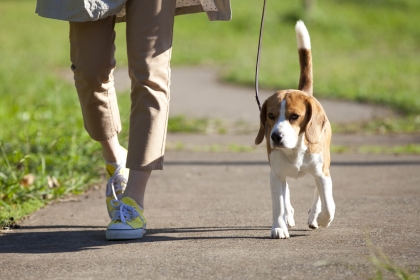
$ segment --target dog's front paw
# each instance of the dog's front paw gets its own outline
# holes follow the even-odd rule
[[[334,216],[329,213],[326,211],[321,211],[321,212],[316,219],[319,226],[325,227],[325,228],[329,226],[332,221],[334,217]]]
[[[283,229],[278,227],[276,228],[272,228],[271,233],[271,238],[276,239],[285,239],[290,237],[289,233],[287,229]]]

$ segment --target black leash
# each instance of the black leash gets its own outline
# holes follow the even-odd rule
[[[259,71],[260,55],[262,39],[262,35],[263,31],[265,14],[266,0],[264,0],[262,15],[260,28],[259,39],[258,47],[256,64],[255,81],[255,88],[256,96],[255,96],[260,112],[261,110],[261,106],[258,93],[258,85]]]

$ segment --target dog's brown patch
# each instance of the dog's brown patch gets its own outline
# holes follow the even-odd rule
[[[312,61],[311,50],[309,49],[299,49],[298,51],[299,55],[300,69],[300,77],[298,89],[308,94],[309,95],[313,95],[313,80],[312,65]]]

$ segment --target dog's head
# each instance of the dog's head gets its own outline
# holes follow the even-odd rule
[[[300,90],[282,90],[274,94],[265,101],[260,112],[260,128],[257,136],[255,140],[255,144],[261,144],[265,135],[270,144],[271,149],[275,149],[286,148],[291,149],[296,147],[300,135],[304,132],[307,143],[314,144],[318,143],[324,127],[328,120],[324,110],[319,102],[313,97]]]

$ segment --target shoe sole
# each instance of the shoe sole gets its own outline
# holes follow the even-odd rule
[[[146,233],[146,229],[141,228],[141,229],[121,230],[106,230],[106,239],[109,240],[123,240],[138,239],[142,238],[145,233]]]

